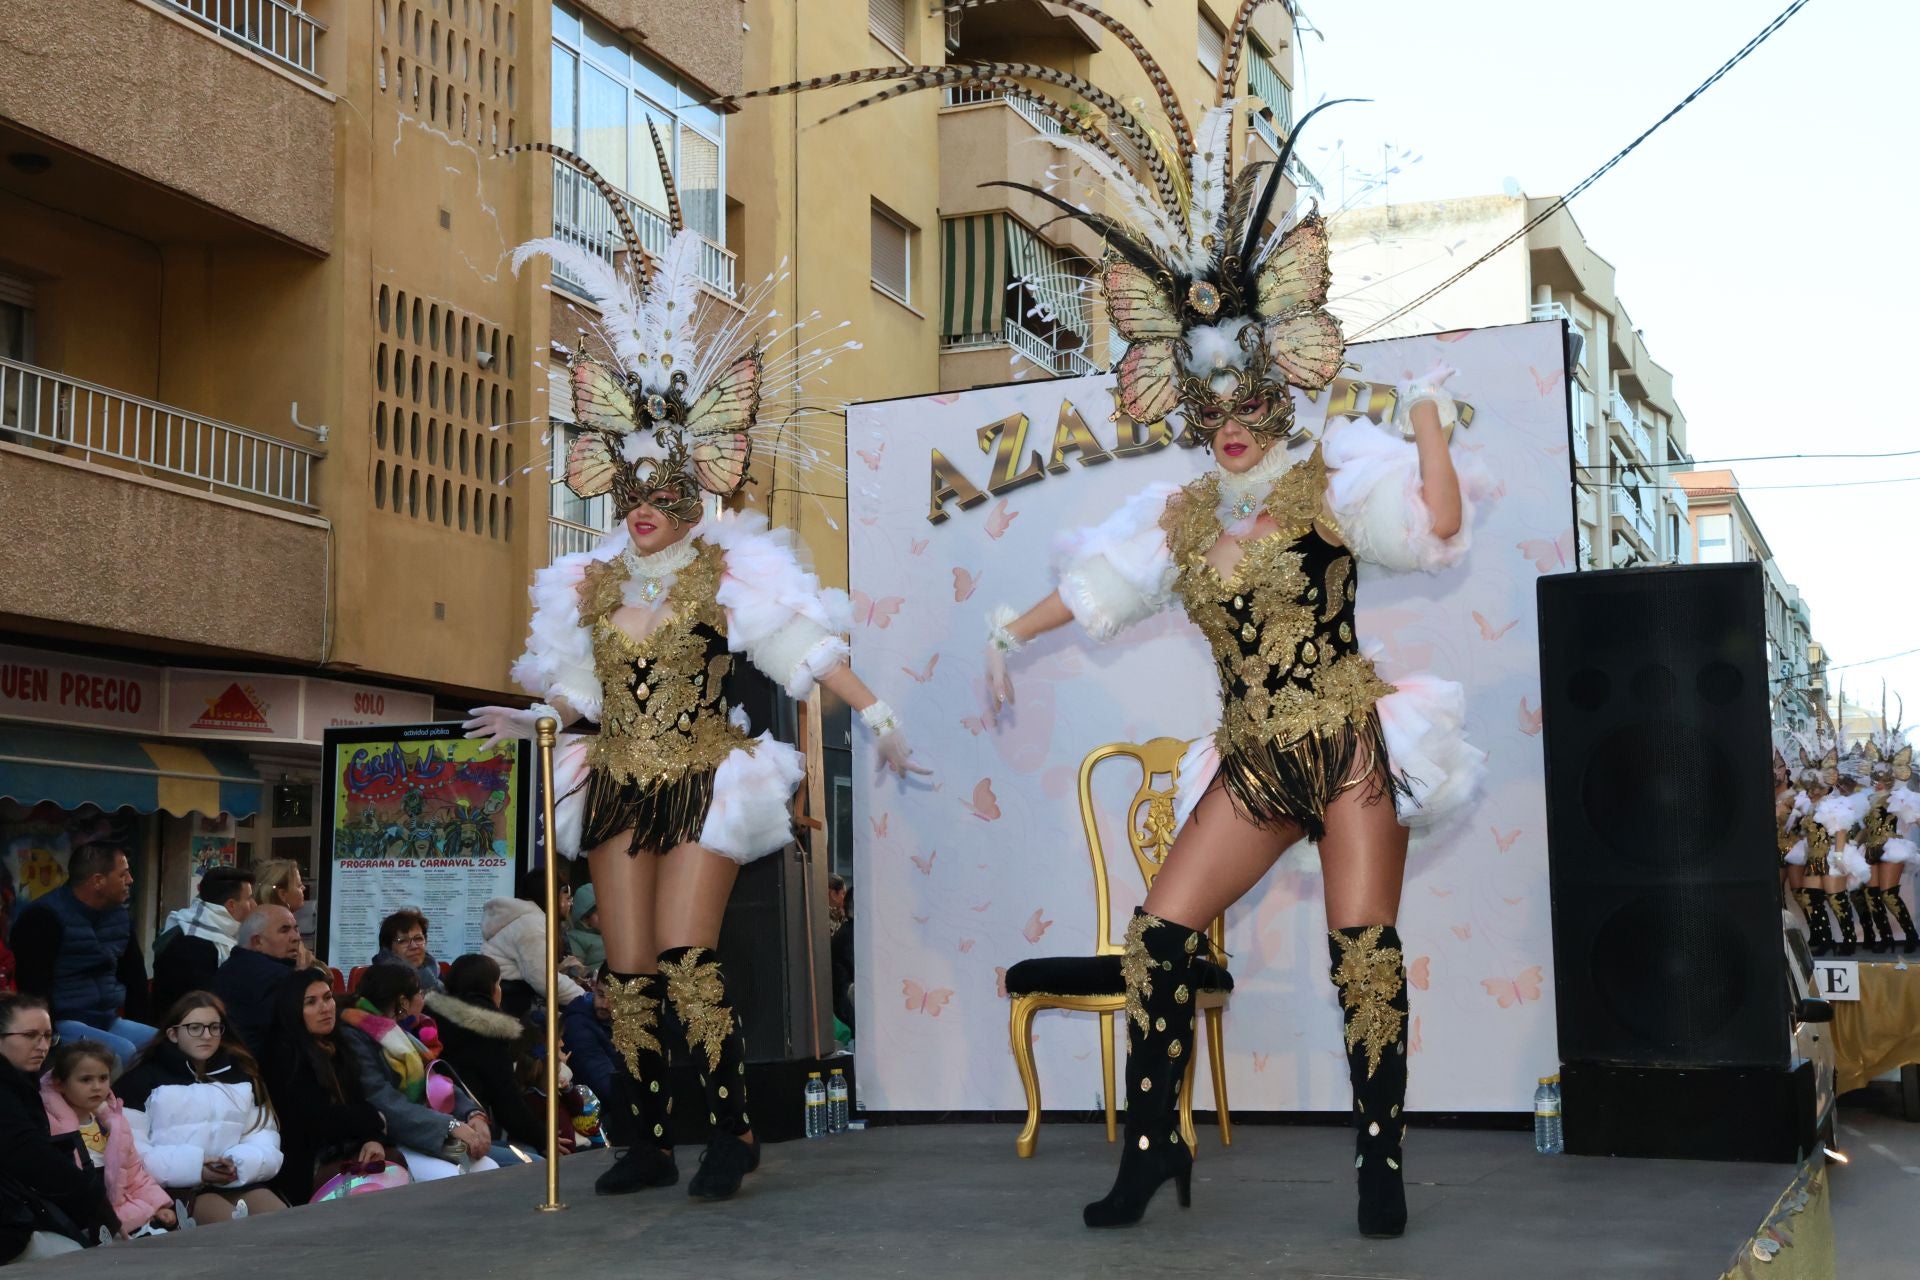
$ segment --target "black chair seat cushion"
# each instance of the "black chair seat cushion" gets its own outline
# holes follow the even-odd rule
[[[1124,993],[1120,955],[1046,957],[1024,960],[1009,968],[1006,975],[1006,989],[1010,996],[1039,994],[1065,996],[1116,996]],[[1206,960],[1196,960],[1200,990],[1208,992],[1233,990],[1233,977],[1225,968]]]

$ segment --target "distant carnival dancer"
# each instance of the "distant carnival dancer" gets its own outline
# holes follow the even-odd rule
[[[586,850],[597,895],[615,1042],[624,1058],[633,1097],[608,1102],[636,1109],[642,1138],[600,1179],[596,1189],[609,1195],[678,1181],[670,1143],[663,1036],[683,1037],[705,1088],[712,1137],[688,1193],[707,1200],[730,1197],[760,1157],[746,1104],[742,1036],[726,976],[713,951],[737,869],[790,841],[789,803],[805,771],[800,753],[766,733],[754,737],[732,699],[737,653],[800,699],[819,682],[850,704],[876,738],[879,755],[897,773],[921,773],[894,715],[848,667],[846,597],[823,589],[786,539],[755,512],[703,511],[703,494],[724,501],[744,484],[765,391],[790,394],[821,354],[814,345],[782,366],[765,357],[756,306],[701,324],[700,235],[679,226],[677,199],[663,163],[676,234],[657,259],[643,248],[616,193],[580,158],[545,146],[582,171],[607,197],[626,239],[627,272],[562,241],[542,240],[521,247],[515,264],[543,252],[588,286],[603,314],[593,334],[612,359],[577,350],[571,360],[572,409],[579,433],[566,454],[564,481],[582,499],[610,495],[620,526],[593,550],[560,558],[535,576],[530,641],[511,674],[544,702],[528,710],[478,707],[467,724],[471,738],[527,738],[541,715],[573,727],[556,754],[556,845],[569,858]]]

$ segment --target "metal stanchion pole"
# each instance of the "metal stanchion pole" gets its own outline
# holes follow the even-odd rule
[[[546,926],[545,1033],[546,1055],[546,1200],[537,1207],[542,1212],[562,1211],[569,1207],[558,1199],[559,1123],[559,1036],[557,976],[560,926],[555,816],[553,755],[559,727],[556,718],[543,717],[536,721],[544,839]]]

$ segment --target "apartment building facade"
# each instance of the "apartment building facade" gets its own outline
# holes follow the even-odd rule
[[[1576,480],[1577,554],[1583,567],[1602,568],[1691,561],[1688,492],[1673,482],[1674,472],[1690,465],[1685,418],[1674,397],[1671,373],[1656,362],[1615,290],[1613,266],[1592,249],[1571,214],[1562,208],[1514,245],[1435,298],[1369,335],[1385,337],[1544,320],[1563,320],[1569,331],[1572,414],[1571,456]],[[1336,296],[1331,305],[1352,334],[1387,316],[1521,229],[1552,202],[1523,196],[1483,197],[1356,209],[1331,220]]]

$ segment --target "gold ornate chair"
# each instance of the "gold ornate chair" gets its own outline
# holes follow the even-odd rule
[[[1139,766],[1142,778],[1126,808],[1126,835],[1137,868],[1149,888],[1175,838],[1174,816],[1179,764],[1187,743],[1165,736],[1142,744],[1114,743],[1097,748],[1084,758],[1079,775],[1079,803],[1094,872],[1097,923],[1094,954],[1030,959],[1010,967],[1005,978],[1011,1003],[1010,1040],[1026,1096],[1027,1118],[1016,1144],[1019,1157],[1030,1157],[1036,1148],[1042,1108],[1041,1092],[1033,1056],[1032,1029],[1035,1014],[1046,1008],[1097,1013],[1099,1017],[1107,1141],[1116,1142],[1115,1068],[1115,1015],[1124,1011],[1125,999],[1120,967],[1123,945],[1112,937],[1108,868],[1092,799],[1091,782],[1095,768],[1105,760],[1126,756]],[[1224,967],[1205,961],[1197,1003],[1204,1021],[1222,1144],[1231,1144],[1231,1122],[1227,1097],[1222,1016],[1233,982]],[[1189,1055],[1180,1103],[1180,1132],[1191,1150],[1198,1145],[1192,1117],[1193,1083],[1197,1054]],[[1224,956],[1224,918],[1212,921],[1208,930],[1215,952]]]

